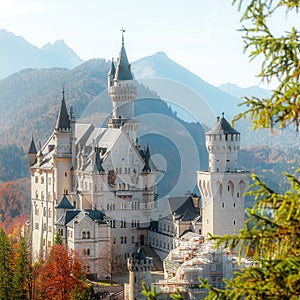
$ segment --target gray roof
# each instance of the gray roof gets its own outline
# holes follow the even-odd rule
[[[74,209],[75,207],[71,204],[66,196],[67,195],[64,195],[61,201],[56,207],[56,208],[61,209]]]
[[[66,106],[64,96],[64,89],[62,92],[62,99],[60,111],[58,116],[56,124],[55,129],[59,130],[60,129],[70,129],[70,121]]]
[[[29,154],[37,154],[37,152],[35,144],[33,137],[32,138],[30,146],[28,153]]]
[[[211,135],[218,134],[238,134],[240,133],[233,128],[232,128],[228,121],[224,118],[224,114],[222,114],[222,118],[218,118],[217,124],[209,131],[205,134],[213,134]]]
[[[142,261],[146,261],[146,257],[144,253],[140,247],[137,251],[132,254],[132,256],[135,260]]]
[[[133,78],[131,71],[131,65],[129,64],[127,56],[124,45],[124,40],[122,40],[122,45],[119,56],[117,62],[116,72],[115,75],[114,80],[132,80]]]
[[[109,76],[110,76],[114,77],[115,75],[116,70],[115,65],[113,60],[112,59],[110,69],[108,75]]]
[[[180,219],[183,221],[191,221],[198,217],[199,215],[199,211],[195,208],[193,200],[191,196],[187,197],[169,197],[168,200],[171,211],[171,213],[176,216],[175,217],[176,219]]]
[[[55,224],[58,225],[65,225],[67,224],[75,218],[80,212],[80,210],[70,210],[72,211],[67,211],[57,220]]]
[[[71,211],[67,211],[57,220],[56,225],[67,225],[73,227],[73,222],[76,216],[76,221],[80,222],[86,216],[87,216],[93,220],[98,222],[98,224],[105,224],[107,223],[103,220],[106,215],[102,212],[98,210],[69,210]]]

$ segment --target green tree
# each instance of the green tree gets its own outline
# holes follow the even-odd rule
[[[28,247],[26,238],[22,238],[19,243],[15,255],[14,259],[13,274],[13,293],[15,299],[29,299],[31,294],[31,283],[32,279],[31,268],[29,258]]]
[[[245,105],[247,108],[245,112],[238,115],[234,120],[249,116],[253,123],[255,128],[274,128],[274,126],[281,128],[293,124],[298,131],[300,116],[300,40],[299,31],[293,26],[289,32],[285,32],[280,36],[275,35],[269,24],[274,15],[277,23],[281,21],[278,17],[278,14],[286,12],[287,18],[289,13],[297,13],[300,6],[300,0],[253,0],[249,1],[237,0],[233,0],[233,4],[238,4],[238,10],[244,10],[241,20],[243,26],[241,30],[245,34],[243,38],[245,43],[244,51],[250,51],[249,56],[251,60],[258,58],[262,59],[261,69],[258,76],[265,83],[277,82],[278,86],[273,92],[271,97],[266,99],[261,99],[256,97],[246,98],[241,105]]]
[[[57,230],[54,240],[54,245],[62,245],[63,243],[62,237],[61,236]]]
[[[3,230],[4,229],[0,229],[0,299],[11,299],[12,297],[13,286],[12,283],[12,270],[13,252],[12,245],[8,239],[8,238]]]

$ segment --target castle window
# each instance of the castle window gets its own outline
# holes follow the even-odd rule
[[[228,184],[228,191],[230,191],[230,186]]]
[[[123,237],[121,237],[120,240],[121,240],[121,244],[123,244]]]
[[[127,237],[125,235],[124,240],[124,244],[128,243],[127,242]]]
[[[35,176],[35,183],[38,183],[38,176]]]
[[[44,177],[41,177],[41,184],[44,184]]]
[[[84,230],[82,233],[82,239],[86,239],[86,232]]]
[[[87,249],[86,254],[87,252],[87,256],[90,256],[90,249]]]
[[[90,239],[90,231],[87,231],[87,239]]]
[[[228,139],[228,135],[226,133],[225,135],[225,141],[229,140]]]
[[[42,191],[41,194],[41,200],[44,200],[44,191]]]
[[[116,244],[116,237],[113,237],[113,244]]]
[[[234,209],[236,206],[235,201],[233,204]]]
[[[235,227],[236,223],[236,220],[233,220],[233,224]]]
[[[239,198],[239,193],[237,193],[237,198]]]
[[[35,207],[35,215],[39,215],[39,210],[37,204]]]
[[[133,235],[131,241],[132,239],[132,243],[134,243],[134,237]]]
[[[35,229],[38,230],[39,230],[39,224],[37,223],[35,223]]]
[[[223,201],[222,203],[222,208],[226,207],[225,206],[225,203]]]
[[[64,173],[65,177],[67,177],[67,172]]]

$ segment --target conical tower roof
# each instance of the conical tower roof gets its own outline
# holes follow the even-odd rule
[[[116,70],[114,62],[114,61],[112,58],[110,69],[108,73],[108,76],[110,76],[114,77],[115,75]]]
[[[32,138],[31,142],[28,152],[28,154],[37,154],[37,151],[33,137]]]
[[[61,201],[56,207],[56,208],[63,209],[74,209],[75,207],[71,204],[66,196],[67,195],[64,195]]]
[[[62,95],[62,100],[59,114],[57,120],[55,128],[57,130],[64,130],[69,129],[71,128],[70,123],[70,121],[68,113],[65,102],[64,95],[64,90],[63,88]]]
[[[132,80],[133,78],[131,71],[131,65],[129,64],[125,48],[124,43],[124,34],[125,30],[123,28],[122,31],[122,44],[119,56],[117,62],[116,71],[115,75],[114,80]]]
[[[228,121],[224,118],[224,113],[222,113],[222,118],[218,118],[217,124],[209,131],[205,134],[213,135],[218,134],[240,134],[238,131],[231,127],[231,126]]]

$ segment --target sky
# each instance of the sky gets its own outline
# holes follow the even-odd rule
[[[165,52],[170,58],[196,74],[205,81],[216,86],[229,82],[245,87],[259,84],[259,79],[255,76],[259,71],[260,63],[255,61],[250,63],[247,54],[243,54],[243,42],[241,37],[242,33],[237,30],[241,27],[240,21],[241,14],[231,4],[232,0],[150,0],[117,0],[113,1],[89,0],[0,0],[0,27],[23,37],[29,42],[38,47],[42,47],[46,43],[62,39],[84,60],[95,58],[116,58],[120,49],[121,37],[120,29],[124,26],[126,50],[130,61],[134,61],[143,57],[151,55],[159,51]],[[283,17],[280,22],[273,24],[274,28],[282,30],[285,25],[285,21]],[[299,17],[294,19],[299,23]]]

